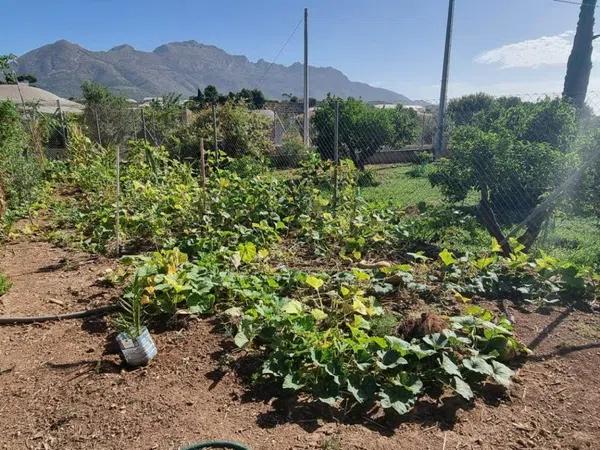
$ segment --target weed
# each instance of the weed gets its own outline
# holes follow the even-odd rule
[[[4,295],[5,294],[9,291],[12,286],[12,284],[8,276],[1,272],[0,273],[0,296]]]

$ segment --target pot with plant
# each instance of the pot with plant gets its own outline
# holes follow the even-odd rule
[[[128,292],[122,299],[120,303],[122,310],[117,319],[116,324],[121,331],[116,338],[123,358],[128,365],[136,367],[148,364],[154,357],[157,353],[157,348],[147,328],[144,324],[143,315],[143,308],[140,297],[133,292]]]

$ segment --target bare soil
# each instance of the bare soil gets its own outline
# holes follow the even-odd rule
[[[20,326],[0,326],[0,449],[175,449],[187,442],[217,438],[241,441],[253,449],[453,449],[556,448],[585,449],[600,448],[600,316],[569,309],[559,308],[544,312],[514,312],[518,336],[535,351],[518,371],[513,388],[507,393],[489,388],[473,405],[449,397],[438,404],[424,400],[410,416],[401,419],[356,412],[347,415],[293,399],[275,400],[272,389],[250,386],[246,375],[254,362],[246,361],[235,370],[224,370],[220,363],[229,353],[228,339],[208,320],[194,321],[184,328],[154,333],[160,354],[148,367],[130,371],[123,366],[112,344],[112,330],[106,319],[76,320]],[[98,278],[115,261],[61,249],[44,242],[21,240],[7,244],[0,253],[0,270],[8,274],[14,285],[9,293],[0,298],[0,316],[70,312],[109,303],[118,298],[119,291],[99,284]]]

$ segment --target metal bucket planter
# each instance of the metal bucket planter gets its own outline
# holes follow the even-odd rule
[[[146,365],[156,356],[157,352],[156,346],[147,328],[143,327],[137,337],[133,337],[129,334],[124,332],[118,334],[116,338],[123,357],[127,364],[134,367]]]

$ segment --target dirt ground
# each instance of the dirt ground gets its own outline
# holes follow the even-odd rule
[[[175,449],[188,442],[216,438],[241,441],[253,449],[409,449],[600,448],[600,316],[559,308],[546,313],[515,312],[518,336],[535,352],[518,371],[513,387],[507,395],[491,390],[472,405],[451,399],[438,405],[424,400],[410,416],[402,419],[355,414],[344,417],[335,413],[297,402],[273,400],[266,389],[251,390],[238,372],[221,372],[219,361],[227,352],[227,342],[210,321],[196,320],[186,328],[155,333],[159,356],[146,368],[130,371],[123,368],[110,342],[111,329],[104,320],[77,320],[21,326],[0,326],[0,449]],[[8,274],[14,285],[9,293],[0,298],[0,316],[69,312],[110,303],[119,293],[98,283],[97,279],[114,261],[61,249],[44,242],[23,240],[7,244],[0,253],[0,270]]]

